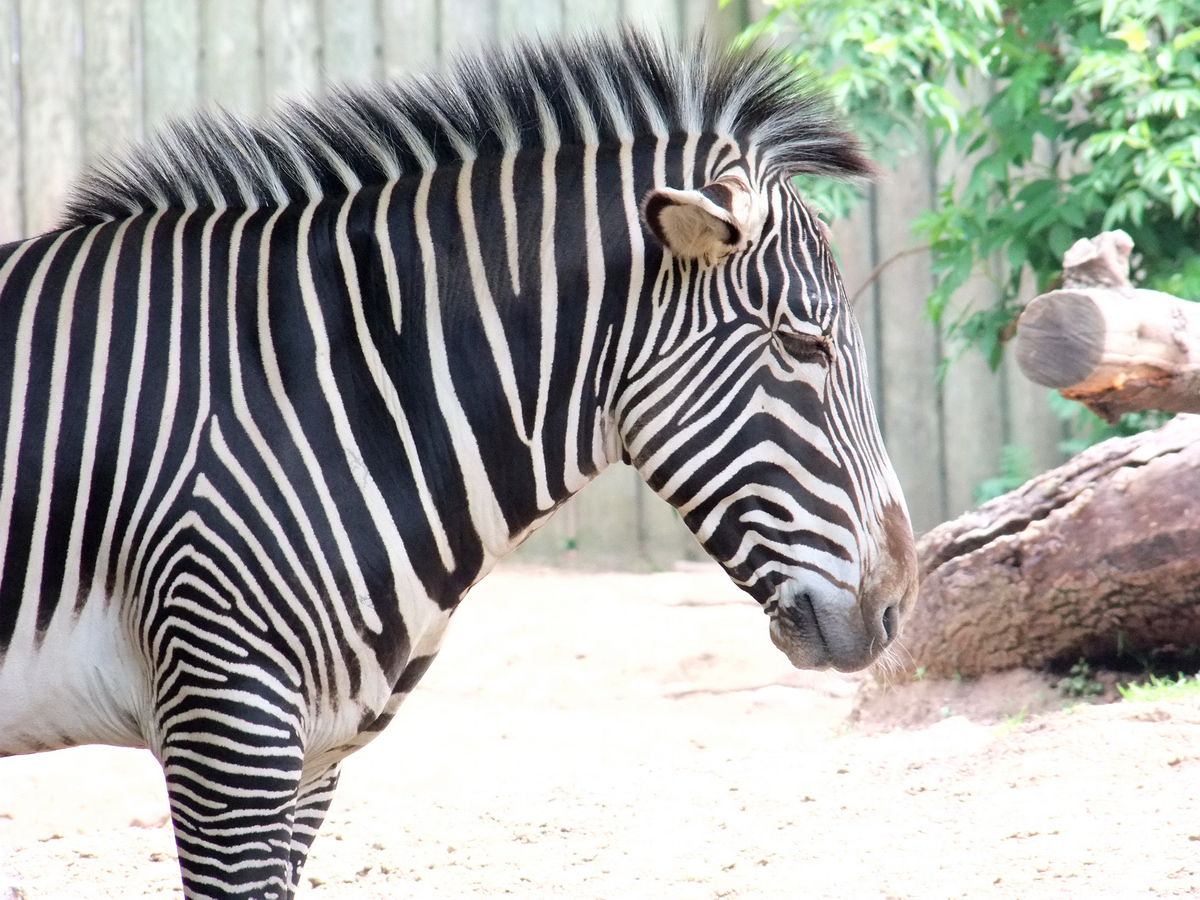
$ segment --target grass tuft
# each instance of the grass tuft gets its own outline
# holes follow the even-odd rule
[[[1177,681],[1167,677],[1160,678],[1154,675],[1149,675],[1149,681],[1145,683],[1133,683],[1126,685],[1118,685],[1118,690],[1125,700],[1133,702],[1153,702],[1188,699],[1200,696],[1200,675],[1189,677],[1180,673]]]

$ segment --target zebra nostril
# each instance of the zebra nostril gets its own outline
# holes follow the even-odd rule
[[[899,607],[896,603],[885,608],[882,614],[880,621],[884,636],[885,643],[891,643],[897,635],[899,628]]]

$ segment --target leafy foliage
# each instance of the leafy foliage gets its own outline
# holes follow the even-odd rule
[[[1172,418],[1173,414],[1154,411],[1144,411],[1126,414],[1115,424],[1108,423],[1077,402],[1066,399],[1054,391],[1047,391],[1047,404],[1063,425],[1066,436],[1059,446],[1065,456],[1073,456],[1088,447],[1114,437],[1125,437],[1159,427]]]
[[[1035,473],[1033,450],[1025,444],[1006,444],[1001,448],[1000,474],[984,480],[975,486],[974,497],[976,504],[982,504],[990,500],[1017,489],[1032,477]]]
[[[797,65],[824,79],[836,101],[851,115],[868,146],[883,160],[905,150],[924,129],[940,159],[951,151],[969,155],[973,163],[967,175],[946,181],[935,208],[915,224],[929,239],[938,285],[928,307],[937,320],[947,311],[952,293],[988,260],[1003,259],[1000,299],[993,307],[949,323],[960,338],[978,346],[995,366],[1019,309],[1015,299],[1024,266],[1033,271],[1039,290],[1047,290],[1060,270],[1062,255],[1075,239],[1123,227],[1135,241],[1134,280],[1191,299],[1200,299],[1200,0],[776,0],[752,32],[781,31],[794,47]],[[851,203],[848,189],[814,185],[818,204],[837,215]],[[987,100],[973,105],[962,102],[968,84],[990,87]]]
[[[1083,699],[1097,696],[1102,694],[1105,686],[1094,678],[1095,672],[1090,663],[1085,658],[1080,658],[1070,669],[1069,674],[1058,681],[1057,688],[1064,697]]]
[[[1179,672],[1177,680],[1167,677],[1159,678],[1151,673],[1146,683],[1134,683],[1116,686],[1124,700],[1134,702],[1154,702],[1189,699],[1200,696],[1200,676],[1189,677]]]

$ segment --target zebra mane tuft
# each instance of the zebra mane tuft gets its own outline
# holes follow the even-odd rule
[[[68,201],[62,227],[95,224],[155,210],[175,208],[268,208],[346,194],[358,188],[467,158],[546,147],[627,141],[641,136],[711,132],[729,136],[745,149],[753,146],[766,171],[851,177],[870,174],[871,166],[826,103],[781,55],[758,44],[721,53],[703,38],[685,50],[628,28],[606,35],[538,43],[529,40],[459,59],[449,71],[393,82],[341,88],[306,103],[292,102],[256,122],[219,109],[175,122],[122,157],[108,159],[86,171]]]

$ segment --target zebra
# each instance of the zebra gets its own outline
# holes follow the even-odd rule
[[[608,464],[627,462],[677,511],[703,547],[767,613],[771,638],[796,667],[861,669],[892,645],[916,596],[916,556],[906,507],[875,421],[859,333],[822,227],[795,190],[793,175],[868,176],[872,167],[836,115],[781,54],[759,45],[721,51],[705,39],[687,46],[628,30],[482,50],[445,71],[394,83],[342,88],[253,121],[215,110],[184,121],[84,174],[57,230],[0,249],[0,756],[95,742],[149,748],[163,765],[186,898],[291,898],[347,756],[381,732],[434,659],[452,614],[469,588]]]

